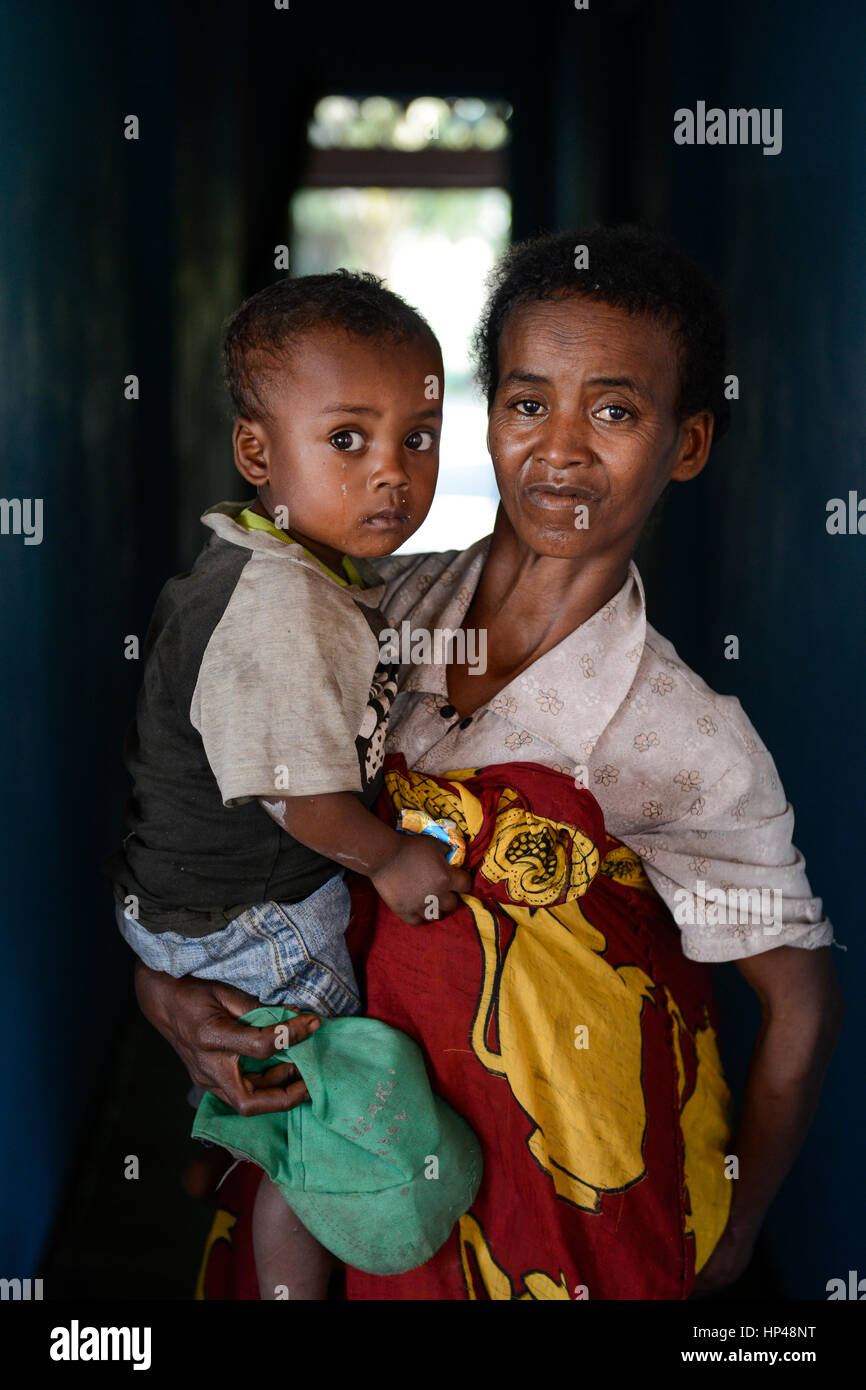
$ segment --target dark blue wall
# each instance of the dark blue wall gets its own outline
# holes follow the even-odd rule
[[[239,241],[232,120],[205,106],[205,96],[232,98],[230,35],[220,4],[208,7],[213,23],[191,33],[176,24],[173,6],[92,7],[87,11],[51,4],[3,9],[0,43],[0,196],[3,208],[0,344],[1,496],[44,499],[43,544],[26,546],[20,536],[1,536],[0,728],[3,969],[0,990],[6,1056],[0,1104],[0,1275],[33,1275],[105,1083],[116,1026],[129,999],[129,954],[117,935],[99,862],[118,843],[127,788],[120,752],[141,669],[123,655],[126,634],[143,635],[156,592],[167,575],[183,567],[191,554],[190,530],[203,498],[224,494],[231,469],[213,355],[219,321],[239,298]],[[184,106],[176,102],[178,58],[194,52],[205,68],[194,92],[181,84]],[[137,144],[123,140],[123,116],[139,114],[143,136]],[[140,376],[141,402],[125,401],[122,382],[129,372]]]
[[[796,817],[795,842],[805,856],[813,891],[822,897],[843,949],[832,952],[849,1004],[844,1032],[807,1145],[770,1213],[767,1230],[781,1280],[793,1297],[826,1298],[826,1280],[865,1266],[866,1224],[860,1190],[864,1161],[862,1006],[866,977],[859,928],[862,917],[859,874],[864,818],[864,742],[860,730],[864,683],[866,537],[826,533],[827,501],[856,489],[866,498],[866,333],[866,183],[863,176],[865,9],[857,4],[760,6],[739,0],[710,8],[678,3],[643,34],[646,62],[632,137],[653,177],[624,212],[649,216],[718,278],[734,321],[740,394],[732,429],[700,479],[675,489],[644,563],[651,618],[716,690],[737,695],[774,756]],[[751,147],[678,147],[672,142],[673,111],[703,100],[710,106],[783,108],[783,149],[774,157]],[[754,1026],[754,999],[730,966],[718,971],[724,1004],[725,1050],[731,1076],[742,1081]],[[739,661],[722,656],[727,633],[740,637]]]
[[[125,599],[137,557],[128,522],[135,492],[129,458],[133,425],[117,381],[135,360],[132,317],[135,278],[122,146],[100,130],[100,116],[115,119],[109,90],[97,97],[96,73],[106,65],[105,35],[94,37],[45,10],[5,15],[0,78],[2,101],[3,290],[0,494],[44,498],[44,541],[28,548],[20,537],[0,536],[2,579],[2,823],[4,968],[0,977],[0,1005],[6,1035],[0,1168],[3,1274],[30,1275],[47,1235],[99,1078],[125,988],[119,967],[123,955],[108,933],[92,861],[123,785],[109,753],[94,737],[100,724],[109,738],[116,734],[125,683],[120,640],[130,621]]]

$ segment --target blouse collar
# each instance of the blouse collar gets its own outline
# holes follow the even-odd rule
[[[643,652],[647,629],[644,587],[634,561],[620,590],[588,619],[501,690],[477,715],[489,710],[554,745],[580,747],[588,755],[630,692]],[[419,557],[390,587],[385,604],[386,619],[397,630],[403,618],[410,620],[412,630],[458,629],[476,589],[492,538],[488,537],[462,552]],[[447,703],[446,666],[442,646],[430,641],[430,658],[409,666],[400,689],[434,695]]]

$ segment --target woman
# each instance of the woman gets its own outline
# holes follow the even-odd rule
[[[429,661],[411,667],[394,706],[388,749],[406,760],[391,767],[391,803],[460,806],[475,830],[476,896],[451,919],[408,930],[378,907],[375,933],[360,926],[354,946],[366,973],[369,1012],[411,1032],[425,1048],[437,1088],[459,1108],[481,1136],[487,1170],[478,1201],[435,1261],[396,1282],[349,1274],[348,1297],[686,1297],[731,1283],[746,1267],[765,1213],[805,1137],[843,1012],[828,946],[833,936],[791,843],[792,817],[770,756],[735,699],[714,695],[646,621],[642,585],[631,558],[645,522],[668,482],[690,480],[705,466],[713,438],[726,428],[724,322],[713,292],[695,267],[647,233],[604,229],[540,239],[514,248],[499,266],[476,346],[489,406],[488,442],[502,500],[492,536],[461,553],[384,560],[385,612],[394,625],[486,633],[487,664]],[[286,1067],[242,1080],[238,1052],[267,1059],[274,1051],[272,1028],[254,1038],[235,1021],[252,1003],[238,992],[192,978],[176,981],[138,967],[140,1006],[182,1056],[193,1078],[245,1114],[288,1109],[307,1095]],[[735,960],[763,1011],[735,1141],[728,1136],[705,961]],[[518,816],[523,857],[534,827],[567,837],[569,864],[584,864],[584,882],[534,898],[508,879],[505,813]],[[562,1068],[565,1029],[592,1061]],[[574,245],[586,246],[590,270],[574,270]],[[305,1037],[306,1019],[291,1024],[292,1042]],[[452,768],[488,772],[449,779]]]

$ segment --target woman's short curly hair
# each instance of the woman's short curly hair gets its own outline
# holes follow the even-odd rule
[[[498,261],[488,280],[489,295],[485,312],[473,340],[477,379],[491,407],[498,385],[498,352],[501,333],[510,315],[523,304],[581,294],[631,313],[648,315],[672,327],[679,351],[680,383],[677,417],[679,421],[706,409],[714,415],[714,440],[723,436],[730,424],[730,405],[723,392],[729,347],[728,320],[718,291],[704,271],[655,232],[633,225],[610,227],[597,225],[586,230],[543,235],[516,244]],[[586,246],[588,269],[575,269],[576,251]]]

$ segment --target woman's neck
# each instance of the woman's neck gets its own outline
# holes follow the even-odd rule
[[[470,675],[466,666],[452,665],[448,672],[449,699],[462,715],[472,713],[592,616],[619,591],[628,576],[629,557],[577,558],[543,556],[527,547],[516,534],[500,506],[487,559],[462,627],[486,631],[487,673]]]
[[[617,593],[629,575],[628,555],[585,559],[539,555],[519,539],[500,506],[488,556],[465,625],[470,627],[469,616],[491,622],[515,624],[528,651],[540,656],[586,621]]]

